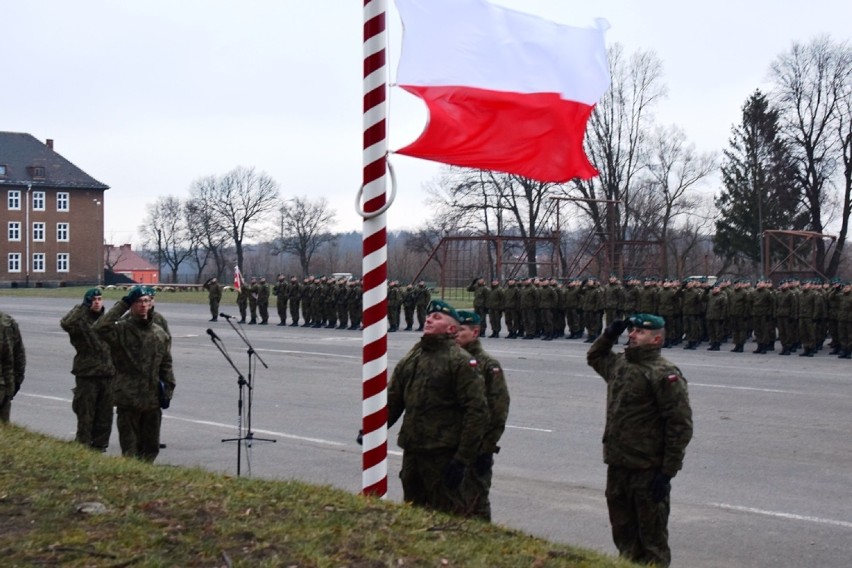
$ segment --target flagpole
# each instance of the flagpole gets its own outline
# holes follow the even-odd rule
[[[387,198],[387,123],[386,14],[387,0],[364,0],[363,21],[363,184],[359,193],[357,206],[364,219],[362,242],[363,303],[362,364],[362,424],[363,432],[362,465],[362,494],[383,497],[387,494],[387,248],[386,211],[390,203]],[[360,205],[363,198],[363,211]]]

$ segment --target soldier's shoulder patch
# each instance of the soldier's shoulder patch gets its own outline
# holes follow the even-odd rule
[[[677,382],[681,378],[678,374],[672,373],[666,377],[666,379],[669,383],[673,383]]]
[[[493,366],[491,370],[492,374],[495,375],[499,374],[501,372],[501,368],[498,366]]]
[[[469,366],[472,368],[476,368],[478,365],[477,360],[473,358],[472,357],[469,361]]]

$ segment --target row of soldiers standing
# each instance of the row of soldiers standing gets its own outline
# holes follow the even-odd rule
[[[757,345],[754,353],[774,352],[776,340],[781,344],[780,355],[789,355],[802,348],[801,356],[814,356],[830,338],[831,354],[852,359],[852,284],[835,279],[830,282],[814,280],[784,279],[777,288],[767,278],[756,281],[723,279],[711,284],[705,279],[624,278],[611,277],[603,284],[593,277],[572,279],[563,284],[552,278],[508,279],[505,285],[495,279],[488,285],[483,278],[474,279],[468,288],[473,294],[474,309],[481,319],[480,336],[485,338],[488,324],[493,329],[489,337],[499,337],[505,323],[509,338],[553,340],[558,337],[574,339],[586,336],[586,342],[593,342],[601,332],[604,320],[608,323],[635,313],[658,314],[666,320],[667,336],[664,348],[685,342],[684,349],[696,349],[704,340],[709,342],[708,350],[719,351],[723,342],[732,340],[734,352],[744,352],[744,344],[753,336]]]
[[[251,278],[250,284],[241,286],[236,299],[241,318],[239,323],[245,323],[246,317],[250,315],[249,325],[257,323],[264,325],[268,324],[270,294],[276,298],[276,308],[279,319],[278,326],[285,326],[289,317],[291,326],[313,327],[319,327],[356,330],[360,328],[362,315],[362,291],[361,280],[320,276],[307,276],[300,282],[294,275],[287,279],[283,274],[279,274],[276,282],[271,288],[267,283],[265,278]]]

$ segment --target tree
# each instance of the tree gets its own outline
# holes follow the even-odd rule
[[[621,255],[619,248],[608,240],[623,241],[636,224],[643,221],[635,216],[638,209],[633,207],[633,194],[639,175],[647,164],[648,141],[647,133],[652,132],[653,118],[652,109],[666,93],[666,87],[662,80],[662,63],[654,53],[639,51],[628,58],[620,44],[614,44],[608,51],[611,79],[611,87],[595,107],[589,121],[586,138],[586,152],[593,164],[599,172],[599,176],[590,180],[573,182],[573,193],[582,200],[579,205],[591,220],[600,242],[608,247],[614,263]]]
[[[201,281],[205,269],[211,260],[215,265],[215,275],[219,280],[223,278],[227,262],[225,255],[225,245],[229,238],[229,234],[216,221],[214,217],[199,199],[189,199],[185,204],[184,210],[186,222],[190,238],[191,257],[196,267],[196,281]],[[203,179],[195,182],[196,184],[215,183],[215,179]]]
[[[254,168],[239,167],[218,178],[210,177],[201,179],[194,183],[191,189],[191,197],[210,214],[211,225],[226,232],[234,244],[238,267],[243,270],[243,247],[245,240],[253,236],[259,225],[268,220],[271,214],[279,209],[278,186],[274,179],[263,173],[257,173]]]
[[[778,110],[771,107],[767,97],[757,89],[743,106],[741,123],[733,128],[728,148],[724,152],[724,159],[721,169],[724,188],[714,202],[720,214],[715,224],[714,251],[729,263],[751,265],[753,273],[763,273],[763,261],[761,240],[763,231],[768,228],[779,230],[800,230],[806,227],[809,213],[803,208],[803,196],[797,180],[798,175],[786,140],[781,136]]]
[[[280,219],[280,233],[277,248],[280,252],[287,252],[297,256],[304,276],[308,276],[312,257],[319,247],[325,243],[334,241],[338,236],[329,232],[330,226],[334,223],[336,215],[335,211],[329,208],[329,202],[324,198],[313,201],[304,196],[290,199],[279,207]]]
[[[797,181],[804,195],[811,231],[824,233],[827,215],[825,209],[830,203],[832,186],[836,185],[836,175],[840,167],[848,168],[850,127],[847,113],[850,106],[852,74],[852,51],[847,44],[837,44],[824,35],[806,44],[794,43],[790,51],[779,56],[771,66],[770,74],[775,84],[774,95],[778,107],[785,136],[791,140],[790,151],[796,166]],[[836,247],[829,259],[822,239],[816,241],[816,268],[826,276],[834,276],[839,266],[849,228],[849,219],[852,208],[848,171],[840,176],[846,185],[843,189],[842,209],[840,215],[841,225]]]
[[[144,223],[140,228],[140,233],[146,248],[155,250],[159,264],[165,263],[171,271],[171,282],[177,282],[179,266],[191,255],[190,238],[184,214],[184,206],[180,199],[172,196],[166,196],[160,198],[153,204],[147,206],[148,213]]]

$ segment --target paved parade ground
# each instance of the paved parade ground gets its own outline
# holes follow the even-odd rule
[[[668,349],[663,354],[680,367],[688,381],[694,416],[694,437],[687,450],[684,469],[673,481],[670,539],[674,567],[756,567],[849,566],[852,548],[852,362],[822,352],[813,358],[751,354],[755,344],[747,343],[745,354],[730,353],[730,343],[719,351]],[[584,362],[588,345],[579,340],[526,341],[484,338],[484,347],[503,364],[512,400],[508,425],[495,466],[492,505],[494,522],[558,541],[614,554],[604,498],[605,467],[600,458],[606,385]],[[358,492],[361,486],[361,454],[355,442],[361,415],[361,333],[356,331],[275,326],[275,315],[268,326],[243,326],[268,370],[258,363],[254,372],[251,425],[256,438],[269,438],[240,453],[241,475],[274,479],[297,479]],[[207,305],[161,304],[157,308],[169,321],[177,386],[171,408],[164,412],[162,439],[167,445],[155,463],[198,466],[233,476],[237,471],[237,444],[221,440],[237,435],[238,384],[236,374],[209,339],[207,327],[219,334],[240,371],[247,376],[249,359],[246,347],[224,319],[209,324]],[[73,439],[76,421],[71,409],[71,365],[74,352],[58,321],[74,304],[62,299],[0,297],[0,309],[17,318],[27,350],[27,378],[12,407],[12,422],[64,439]],[[389,434],[389,499],[401,500],[398,473],[401,461],[394,427]],[[420,336],[415,331],[389,334],[389,370]],[[108,453],[119,455],[116,429]],[[235,314],[233,306],[223,304],[222,311]]]

